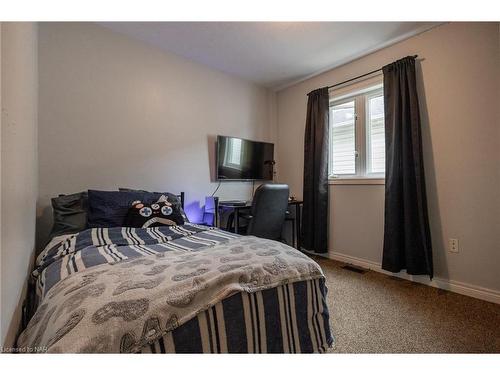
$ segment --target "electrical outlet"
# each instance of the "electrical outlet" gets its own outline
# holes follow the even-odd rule
[[[459,253],[459,241],[458,239],[450,238],[449,241],[449,252],[455,253]]]

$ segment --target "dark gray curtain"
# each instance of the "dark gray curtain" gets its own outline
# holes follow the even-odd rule
[[[329,111],[329,98],[328,87],[312,91],[308,95],[307,112],[304,147],[304,171],[302,229],[301,228],[302,245],[305,249],[320,253],[328,252],[328,137],[329,127],[328,123]]]
[[[416,85],[415,58],[409,56],[383,67],[384,87],[386,162],[384,240],[382,268],[392,272],[398,272],[405,269],[408,274],[433,276],[432,248],[428,217],[422,151],[421,128],[417,90]]]

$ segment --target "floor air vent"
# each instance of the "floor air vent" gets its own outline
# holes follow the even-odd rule
[[[368,270],[366,270],[362,268],[351,265],[346,265],[342,266],[343,269],[354,272],[362,274],[363,274]]]

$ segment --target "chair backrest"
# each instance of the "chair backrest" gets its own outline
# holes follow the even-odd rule
[[[289,193],[289,187],[285,184],[262,184],[256,189],[252,202],[251,213],[252,217],[248,226],[248,230],[247,234],[269,239],[279,240],[281,236],[282,226],[283,226],[288,205]]]

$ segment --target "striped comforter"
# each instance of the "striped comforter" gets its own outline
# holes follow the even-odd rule
[[[39,254],[33,275],[37,280],[37,295],[40,300],[56,283],[74,273],[103,264],[110,264],[134,258],[172,251],[183,252],[195,251],[207,247],[212,247],[238,237],[238,235],[205,226],[190,223],[180,226],[169,226],[146,228],[94,228],[69,236],[64,236],[61,241],[50,245]]]
[[[328,313],[325,300],[327,290],[319,266],[296,250],[282,244],[252,237],[242,237],[216,229],[192,224],[177,227],[137,228],[94,228],[68,237],[44,250],[37,259],[37,267],[33,273],[37,280],[37,291],[40,307],[20,339],[20,346],[39,346],[49,342],[49,351],[188,353],[241,353],[324,352],[333,342],[328,323]],[[126,295],[135,297],[135,301],[160,301],[162,295],[173,302],[158,304],[155,315],[129,323],[119,323],[120,316],[128,322],[131,316],[121,316],[122,312],[110,312],[108,305],[119,305]],[[94,327],[89,316],[100,324],[106,321],[110,329],[125,330],[117,333],[122,337],[118,347]],[[88,343],[73,344],[70,330],[76,339],[88,335]],[[193,299],[199,303],[190,315],[184,311]],[[155,280],[168,286],[153,294],[157,285],[148,285]],[[159,317],[157,312],[169,310],[169,317]],[[84,299],[95,298],[94,305],[84,304]],[[153,275],[147,280],[136,278],[140,275]],[[60,328],[57,323],[48,323],[68,320]],[[216,281],[211,284],[202,278],[206,277]],[[194,272],[187,272],[187,268],[197,268]],[[181,290],[180,284],[192,289]],[[93,337],[88,330],[97,330]],[[105,273],[121,279],[115,282],[113,278]],[[92,315],[96,307],[103,306]],[[105,330],[105,323],[99,329]]]

